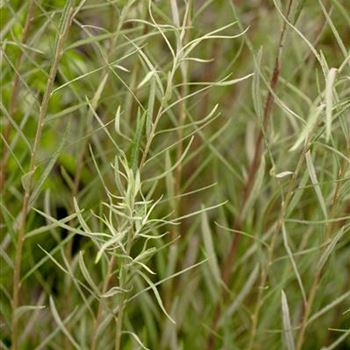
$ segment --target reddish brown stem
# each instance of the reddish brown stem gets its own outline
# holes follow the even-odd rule
[[[321,268],[317,268],[314,277],[313,282],[308,295],[306,305],[304,305],[301,315],[300,324],[300,329],[297,340],[296,347],[297,350],[301,350],[303,346],[307,324],[315,299],[321,280],[323,274],[324,266]],[[330,215],[330,218],[335,218],[340,210],[339,205],[339,201],[341,182],[337,181],[332,201],[332,207]],[[325,238],[325,242],[328,242],[332,237],[332,233],[337,224],[331,221],[326,223]],[[345,176],[348,166],[348,161],[343,160],[342,164],[339,170],[338,179],[339,181]],[[349,201],[346,208],[345,207],[346,213],[349,208],[350,204]],[[341,222],[337,225],[341,225],[340,226],[346,222]],[[348,146],[348,156],[350,153],[350,149]]]
[[[253,160],[249,166],[248,175],[242,191],[242,202],[240,207],[243,209],[246,205],[252,191],[261,161],[263,152],[264,131],[268,126],[271,116],[274,99],[274,92],[280,77],[281,57],[283,45],[286,33],[286,23],[284,21],[279,40],[277,56],[276,57],[273,71],[269,86],[269,91],[266,97],[263,114],[263,123],[256,140],[254,155]],[[228,285],[229,283],[233,268],[235,259],[241,238],[240,234],[235,234],[232,240],[228,254],[222,265],[221,272],[221,277],[224,285]],[[221,314],[221,304],[219,301],[215,308],[211,329],[212,331],[209,337],[207,345],[207,350],[213,350],[215,346],[215,334]],[[233,227],[234,231],[241,231],[244,219],[243,214],[243,210],[241,210],[236,219]],[[224,303],[227,298],[227,294],[223,288],[220,292],[224,298],[219,298],[219,300],[223,300]],[[288,6],[287,13],[287,17],[289,16],[293,0],[290,0]]]

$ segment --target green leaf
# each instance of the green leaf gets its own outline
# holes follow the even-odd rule
[[[283,323],[283,329],[285,344],[287,349],[290,350],[295,350],[294,337],[293,339],[292,325],[291,325],[289,309],[286,295],[282,289],[281,294],[282,313]]]
[[[34,169],[28,172],[21,177],[22,186],[24,190],[26,193],[30,193],[32,184],[32,179],[34,174],[36,170],[36,166]]]
[[[139,109],[137,119],[136,129],[132,143],[131,149],[130,154],[131,152],[131,162],[130,160],[131,168],[134,171],[138,170],[137,169],[139,156],[141,148],[141,142],[146,116],[145,112],[142,115]]]

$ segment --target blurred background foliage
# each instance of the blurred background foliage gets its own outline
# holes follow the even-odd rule
[[[80,266],[79,252],[83,252],[86,266],[95,284],[101,289],[108,269],[108,257],[95,264],[97,245],[92,239],[53,221],[57,220],[77,230],[84,229],[75,214],[74,197],[94,231],[105,232],[106,224],[100,220],[106,212],[107,189],[116,196],[123,195],[116,181],[115,159],[123,154],[130,169],[141,176],[143,200],[157,204],[149,218],[173,221],[152,226],[149,234],[162,237],[148,242],[156,251],[144,262],[156,273],[148,277],[156,287],[167,311],[176,322],[172,323],[162,310],[155,294],[148,290],[126,304],[123,325],[121,349],[139,349],[142,345],[151,349],[349,349],[349,286],[350,144],[349,121],[350,92],[349,77],[350,9],[348,0],[293,1],[281,51],[279,79],[276,88],[271,88],[271,81],[289,2],[260,0],[172,1],[89,0],[82,3],[72,22],[62,50],[37,151],[27,217],[21,267],[20,305],[32,305],[18,316],[18,349],[51,349],[92,348],[94,323],[115,317],[112,310],[124,300],[118,293],[105,303],[95,296]],[[34,1],[32,18],[25,28],[31,1],[5,1],[1,2],[1,247],[1,344],[3,349],[11,348],[12,293],[18,230],[39,115],[54,59],[65,7],[78,8],[80,1]],[[275,98],[268,125],[264,125],[261,158],[248,199],[244,199],[269,90]],[[241,236],[226,288],[220,280],[220,273],[235,235]],[[97,350],[114,348],[115,324],[109,321],[98,331]],[[327,83],[332,66],[338,69],[333,86],[331,135],[326,137]],[[174,57],[185,44],[196,44],[173,72]],[[149,288],[146,281],[136,274],[129,297]],[[281,301],[282,289],[287,297],[292,330],[287,328],[285,305]],[[142,252],[143,241],[137,241],[129,253],[134,259]],[[118,264],[109,284],[118,286],[120,268]],[[316,295],[305,321],[305,309],[315,287]],[[217,305],[221,305],[219,322],[213,327]],[[318,277],[319,261],[327,260]],[[57,325],[56,309],[64,325]],[[320,105],[323,109],[315,119],[315,111]],[[305,335],[299,334],[304,320]],[[103,317],[97,318],[100,303]],[[229,82],[252,74],[239,82]],[[237,217],[242,222],[237,230]],[[291,151],[301,137],[301,142]]]

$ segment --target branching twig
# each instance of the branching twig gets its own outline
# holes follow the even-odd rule
[[[253,160],[249,167],[248,176],[243,188],[242,195],[241,210],[235,221],[234,228],[235,231],[241,231],[244,217],[242,217],[243,209],[246,205],[251,194],[261,162],[263,151],[264,130],[268,127],[274,99],[273,95],[277,85],[280,75],[282,50],[286,34],[287,25],[284,21],[279,40],[277,54],[268,93],[265,102],[262,127],[259,132],[256,142]],[[241,236],[242,235],[236,234],[231,241],[229,252],[221,267],[221,277],[224,284],[228,286],[235,259]],[[212,333],[209,337],[207,345],[207,350],[212,350],[215,345],[215,334],[221,314],[221,304],[219,300],[215,308],[211,329]],[[288,17],[290,13],[293,0],[290,0],[288,5],[287,16]],[[224,289],[221,289],[220,293],[224,294],[225,299],[227,297],[227,293],[225,293]]]
[[[13,281],[12,312],[12,350],[17,350],[18,328],[18,318],[15,314],[19,304],[20,280],[23,246],[25,235],[25,228],[27,220],[27,216],[29,211],[29,202],[32,190],[33,177],[36,167],[36,161],[38,148],[45,123],[50,98],[59,63],[63,53],[64,43],[69,31],[74,15],[74,9],[72,5],[70,5],[68,15],[63,24],[62,29],[58,36],[53,63],[52,63],[44,94],[41,103],[34,142],[32,150],[29,169],[26,176],[26,183],[21,212],[20,216],[20,220],[17,232],[17,241]]]
[[[324,269],[322,265],[321,267],[318,267],[314,276],[311,288],[306,301],[306,305],[304,305],[303,310],[301,317],[300,328],[297,340],[296,350],[301,350],[303,345],[307,324],[312,308]],[[332,201],[332,208],[329,219],[331,219],[337,216],[338,205],[339,201],[341,181],[337,181]],[[335,223],[330,220],[327,222],[325,230],[325,242],[329,241]],[[338,178],[342,179],[346,172],[349,163],[344,159],[339,170]],[[348,146],[348,157],[350,154],[350,149]],[[327,245],[324,246],[327,247]]]

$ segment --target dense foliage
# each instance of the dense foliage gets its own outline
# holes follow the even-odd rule
[[[348,0],[197,0],[138,1],[134,0],[1,0],[1,146],[0,163],[1,219],[0,255],[1,349],[161,349],[253,350],[350,349],[350,9]]]

